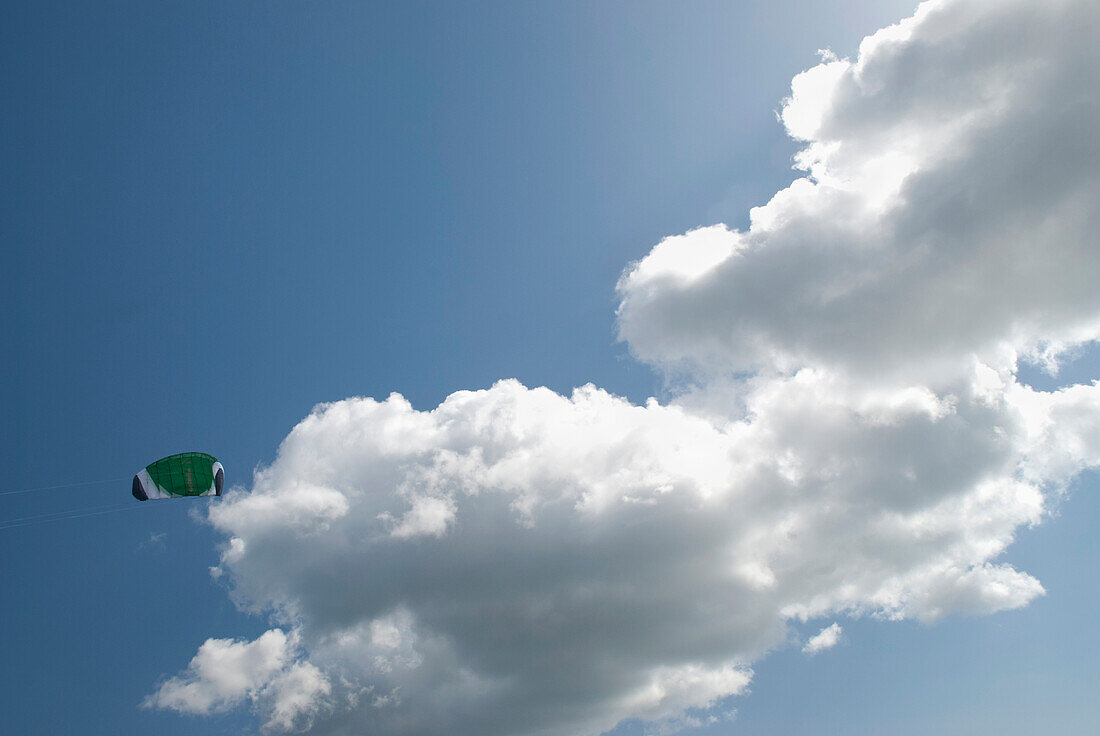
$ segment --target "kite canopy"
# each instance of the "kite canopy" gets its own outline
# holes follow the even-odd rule
[[[165,457],[145,467],[133,477],[132,495],[140,501],[189,496],[221,495],[224,481],[224,469],[217,459],[207,453],[195,452],[186,452]]]

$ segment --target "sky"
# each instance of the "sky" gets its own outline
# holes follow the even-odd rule
[[[31,3],[6,8],[0,28],[0,253],[4,480],[0,487],[0,725],[5,733],[318,734],[538,736],[833,733],[856,734],[1089,733],[1098,716],[1095,673],[1100,453],[1100,302],[1097,239],[1100,10],[1086,1],[785,2],[368,4],[331,2]],[[151,460],[185,449],[213,452],[226,466],[230,489],[224,498],[136,503],[128,478]]]

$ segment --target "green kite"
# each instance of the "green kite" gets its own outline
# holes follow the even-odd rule
[[[132,495],[140,501],[192,496],[222,495],[224,479],[224,469],[219,461],[208,453],[194,452],[185,452],[165,457],[145,467],[133,477]]]

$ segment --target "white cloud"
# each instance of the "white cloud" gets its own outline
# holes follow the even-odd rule
[[[834,622],[829,626],[824,628],[817,634],[809,639],[803,647],[802,652],[812,656],[833,647],[839,642],[843,629],[838,623]]]
[[[245,702],[261,704],[266,714],[265,729],[280,731],[298,730],[311,724],[313,716],[327,705],[325,698],[332,691],[327,679],[316,667],[306,662],[293,662],[297,640],[296,634],[289,636],[279,629],[272,629],[251,642],[226,639],[209,639],[201,646],[185,672],[162,683],[158,689],[143,702],[146,707],[164,708],[187,714],[204,715],[228,710]]]
[[[1043,394],[1016,381],[1018,355],[1047,357],[1100,336],[1100,250],[1097,246],[1100,103],[1100,6],[1092,1],[945,0],[923,4],[914,17],[865,39],[855,61],[832,57],[795,79],[781,120],[807,146],[797,160],[810,174],[753,211],[747,233],[714,226],[666,239],[624,273],[618,285],[620,333],[636,356],[665,370],[682,390],[672,402],[638,406],[590,385],[565,396],[503,380],[487,390],[455,393],[432,411],[416,411],[396,393],[383,402],[361,397],[319,406],[288,435],[272,465],[256,473],[251,493],[232,492],[210,511],[210,522],[228,537],[219,568],[240,603],[295,628],[300,643],[207,641],[186,673],[163,684],[150,703],[200,714],[251,701],[272,729],[311,726],[316,734],[575,736],[600,733],[631,717],[662,733],[705,720],[749,684],[752,663],[789,639],[789,622],[847,615],[930,621],[952,613],[985,614],[1022,607],[1044,592],[1040,582],[1001,558],[1020,527],[1041,522],[1047,505],[1082,469],[1100,464],[1100,388],[1091,384]],[[834,623],[806,645],[819,651],[841,632]]]
[[[328,680],[318,668],[308,662],[298,662],[278,673],[258,695],[264,701],[263,708],[267,716],[264,725],[265,729],[276,731],[292,731],[307,730],[312,726],[314,717],[330,706],[327,696],[331,693],[331,686]]]
[[[810,364],[877,381],[948,381],[975,354],[992,366],[1010,368],[1006,348],[1029,353],[1045,345],[1069,345],[1096,336],[1100,296],[1094,281],[1100,267],[1097,159],[1100,145],[1092,132],[1100,121],[1095,90],[1100,88],[1100,49],[1095,42],[1100,10],[1092,2],[1010,0],[996,3],[953,1],[925,3],[913,18],[864,40],[858,60],[831,60],[796,77],[781,115],[791,134],[808,142],[798,161],[811,173],[754,211],[748,232],[706,228],[666,241],[625,273],[620,283],[620,330],[637,356],[658,365],[712,375],[793,370]],[[681,249],[695,262],[698,239],[709,253],[727,253],[683,280],[674,250]]]

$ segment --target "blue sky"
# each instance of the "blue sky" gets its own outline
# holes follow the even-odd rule
[[[250,615],[233,604],[240,577],[211,577],[230,531],[207,524],[199,502],[110,506],[129,502],[129,475],[159,456],[190,449],[213,452],[226,465],[230,483],[253,487],[252,469],[274,463],[280,442],[317,403],[400,392],[418,411],[430,410],[458,389],[485,389],[504,377],[565,394],[588,382],[635,403],[672,400],[679,390],[654,355],[668,344],[639,327],[628,345],[616,340],[619,275],[664,238],[718,222],[747,230],[750,211],[803,174],[790,168],[799,146],[775,119],[795,75],[818,64],[817,48],[854,58],[861,38],[912,13],[911,2],[878,2],[472,4],[248,3],[35,3],[7,8],[0,26],[0,203],[4,482],[0,492],[113,478],[118,482],[1,496],[0,722],[9,733],[251,734],[263,719],[246,706],[205,717],[140,707],[145,697],[184,668],[207,638],[254,639],[273,626],[274,606]],[[1096,477],[1086,472],[1039,527],[1020,526],[1016,542],[999,558],[1040,580],[1047,593],[1024,607],[974,617],[957,612],[929,624],[834,615],[792,622],[792,637],[804,639],[835,619],[845,627],[839,646],[810,658],[794,642],[755,662],[748,691],[721,702],[738,717],[698,729],[703,734],[860,733],[1085,733],[1096,720],[1095,629]],[[1042,390],[1098,378],[1100,358],[1087,350],[1053,379],[1025,365],[1019,376]],[[6,527],[8,521],[80,508],[112,513]],[[632,719],[615,732],[643,733]]]

